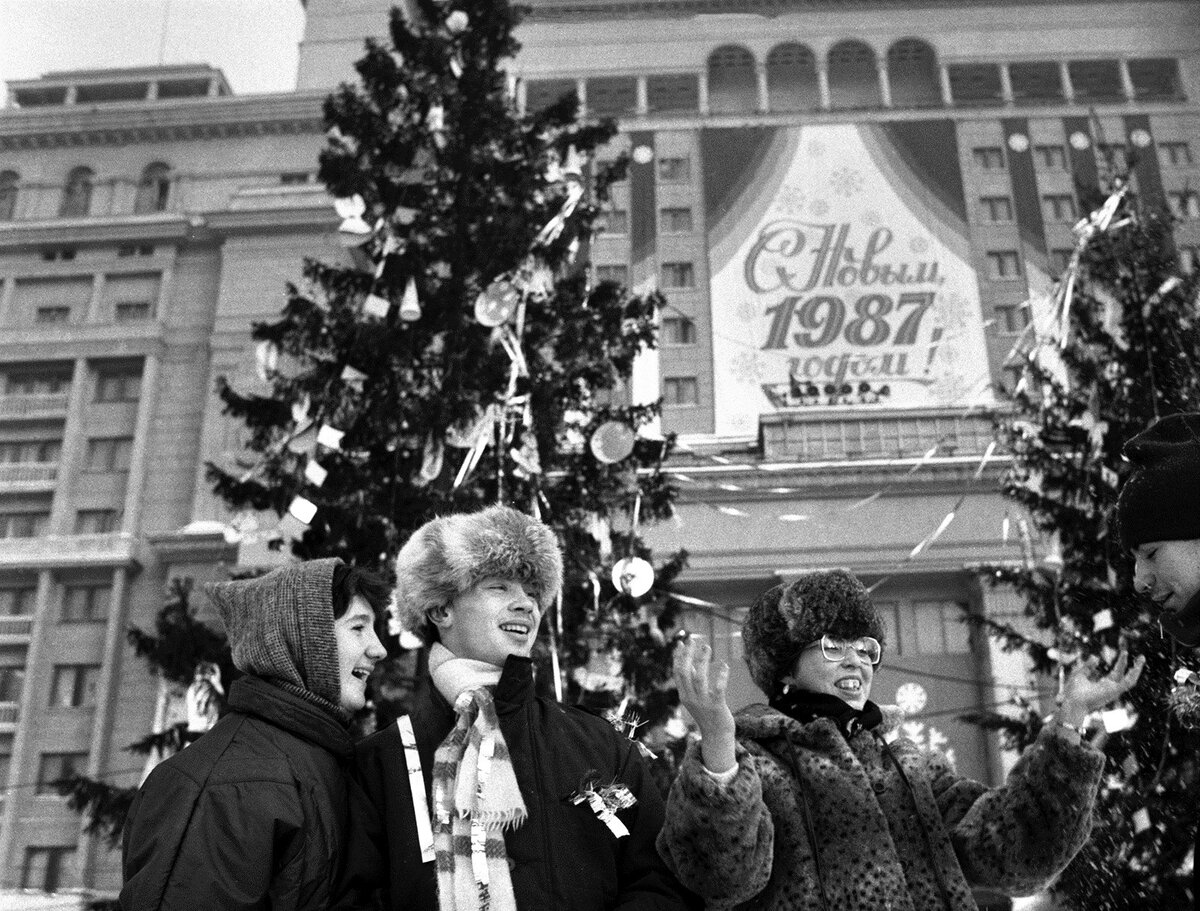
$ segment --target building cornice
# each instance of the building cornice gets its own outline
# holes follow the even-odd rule
[[[0,110],[0,151],[98,145],[117,145],[276,135],[315,134],[324,130],[322,105],[328,93],[324,91],[246,96],[111,104],[54,106]]]
[[[525,0],[531,11],[525,21],[533,23],[560,21],[665,18],[690,18],[698,16],[753,16],[768,18],[794,13],[876,11],[896,13],[903,10],[975,7],[1016,7],[1094,6],[1115,5],[1113,0],[574,0]],[[1161,0],[1124,0],[1129,3],[1152,3]]]
[[[9,251],[25,248],[36,248],[51,245],[158,242],[179,242],[190,239],[204,226],[201,219],[172,214],[149,214],[94,218],[60,218],[35,221],[17,221],[0,223],[0,250]]]

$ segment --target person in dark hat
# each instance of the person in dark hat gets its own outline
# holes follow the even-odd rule
[[[1163,417],[1126,443],[1122,453],[1133,464],[1133,472],[1124,483],[1116,506],[1117,530],[1122,544],[1135,558],[1134,588],[1157,605],[1162,629],[1181,644],[1192,648],[1200,646],[1200,413],[1184,413]],[[1171,706],[1175,715],[1188,726],[1200,726],[1200,696],[1194,683],[1182,680],[1173,693]],[[1193,866],[1194,907],[1200,910],[1200,862]],[[1195,853],[1200,858],[1200,836],[1198,832]]]
[[[366,677],[386,653],[374,631],[375,612],[386,607],[389,591],[382,579],[332,558],[285,566],[259,578],[215,584],[208,590],[226,628],[235,666],[244,674],[230,686],[226,715],[194,743],[157,766],[140,788],[129,810],[123,837],[124,882],[119,899],[123,911],[192,911],[196,909],[302,911],[357,906],[352,884],[359,881],[348,865],[354,831],[350,807],[364,799],[350,776],[354,748],[349,726],[352,715],[366,706]]]
[[[1161,626],[1179,642],[1190,647],[1200,646],[1200,412],[1166,416],[1127,442],[1122,453],[1133,465],[1133,471],[1123,486],[1117,502],[1117,525],[1122,545],[1135,555],[1135,591],[1148,596],[1161,610]]]
[[[1124,652],[1105,678],[1079,666],[1067,677],[1061,709],[1014,766],[1005,785],[994,789],[957,775],[947,757],[902,738],[887,742],[900,717],[896,709],[882,709],[870,700],[872,680],[886,645],[884,628],[865,588],[849,571],[814,572],[764,592],[751,607],[742,630],[746,660],[753,680],[769,696],[769,705],[752,706],[734,717],[725,701],[728,665],[710,678],[711,649],[696,636],[679,645],[674,670],[681,701],[699,726],[702,740],[689,748],[669,796],[658,850],[683,883],[715,907],[819,911],[976,911],[970,888],[978,886],[1016,895],[1037,892],[1061,871],[1089,837],[1092,809],[1104,765],[1103,754],[1080,738],[1079,726],[1088,713],[1112,701],[1137,681],[1141,662],[1127,672]]]
[[[635,745],[601,717],[535,694],[531,653],[541,620],[562,586],[562,559],[556,535],[541,523],[510,508],[497,506],[477,512],[434,519],[417,530],[397,555],[394,606],[404,626],[429,642],[429,675],[416,696],[414,712],[359,744],[358,767],[363,785],[383,820],[376,838],[387,865],[383,907],[428,911],[536,911],[555,909],[578,911],[666,911],[695,906],[654,850],[663,815],[663,802]]]

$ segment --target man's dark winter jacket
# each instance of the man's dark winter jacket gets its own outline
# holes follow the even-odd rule
[[[679,885],[656,854],[655,840],[663,820],[663,802],[635,746],[604,720],[585,711],[535,696],[531,661],[514,656],[509,658],[493,695],[499,720],[529,817],[522,826],[505,834],[515,898],[520,911],[615,911],[665,911],[698,906]],[[376,834],[387,860],[384,907],[420,911],[438,911],[435,863],[422,863],[403,748],[396,724],[358,744],[358,770],[371,803],[382,816],[382,830]],[[436,749],[455,724],[454,710],[433,685],[418,695],[412,718],[428,796]],[[631,834],[618,840],[585,803],[573,804],[570,798],[590,778],[602,785],[624,783],[638,800],[635,806],[617,813]]]
[[[341,896],[334,860],[347,854],[350,790],[358,788],[347,778],[354,745],[345,726],[324,710],[255,676],[245,676],[231,686],[228,712],[205,736],[153,769],[131,806],[124,834],[124,887],[119,895],[123,911],[193,911],[197,909],[295,911],[330,908]]]

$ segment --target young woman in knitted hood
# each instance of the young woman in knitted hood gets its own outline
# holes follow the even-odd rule
[[[1123,652],[1107,677],[1089,666],[1077,667],[1067,680],[1058,717],[1025,752],[1002,787],[992,788],[957,775],[945,755],[901,738],[891,743],[885,738],[899,718],[870,702],[871,685],[886,644],[884,629],[863,585],[847,571],[815,572],[767,591],[753,604],[743,628],[745,655],[752,677],[769,698],[769,706],[752,706],[734,717],[725,701],[728,665],[710,675],[711,648],[695,636],[678,646],[674,676],[682,702],[699,726],[702,740],[690,747],[671,790],[658,850],[683,883],[714,906],[807,911],[976,911],[970,888],[984,887],[1011,894],[1031,894],[1054,878],[1082,846],[1090,831],[1092,806],[1103,768],[1103,755],[1080,738],[1078,727],[1088,713],[1112,701],[1137,681],[1143,661],[1128,670]]]

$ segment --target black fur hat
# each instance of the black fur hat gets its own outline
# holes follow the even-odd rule
[[[557,596],[562,583],[562,557],[556,534],[542,523],[509,507],[493,506],[474,513],[449,515],[432,520],[414,532],[396,558],[396,586],[393,596],[393,611],[401,626],[430,641],[428,611],[449,604],[453,598],[489,576],[532,583],[537,588],[537,599],[544,613]]]
[[[744,656],[754,681],[768,697],[773,695],[781,678],[791,673],[803,648],[827,634],[839,639],[852,640],[869,635],[885,645],[885,629],[865,588],[859,580],[848,571],[840,569],[808,573],[789,583],[777,585],[760,595],[751,607],[743,626]]]

